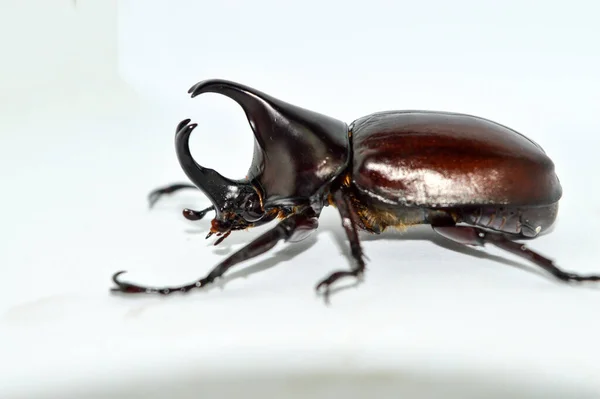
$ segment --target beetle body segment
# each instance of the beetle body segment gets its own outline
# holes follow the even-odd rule
[[[455,220],[462,223],[508,234],[516,236],[520,238],[532,238],[548,230],[555,223],[558,212],[558,202],[547,205],[526,207],[520,206],[488,206],[456,208],[455,212],[459,217]]]
[[[183,215],[196,222],[212,209],[216,214],[207,237],[218,235],[216,246],[233,231],[255,227],[278,219],[277,225],[264,233],[214,267],[206,276],[192,283],[175,287],[153,288],[120,281],[121,271],[114,275],[115,291],[131,293],[160,293],[185,292],[211,284],[235,265],[269,251],[280,241],[298,242],[318,228],[318,220],[323,208],[330,205],[338,210],[353,261],[351,269],[335,271],[316,285],[326,289],[342,277],[361,277],[366,269],[358,232],[380,233],[388,229],[428,223],[439,234],[460,244],[475,246],[490,244],[527,259],[564,282],[600,281],[599,275],[584,276],[563,271],[550,260],[530,250],[515,240],[535,237],[555,223],[562,189],[552,161],[538,144],[512,129],[486,119],[464,114],[428,111],[392,111],[376,113],[357,119],[349,126],[344,122],[282,101],[252,88],[234,82],[216,79],[199,82],[189,90],[193,97],[206,92],[218,93],[232,98],[243,108],[255,137],[254,156],[246,179],[231,180],[197,164],[190,153],[188,139],[196,125],[185,119],[176,127],[176,152],[182,167],[194,185],[204,192],[214,205],[201,211],[185,209]],[[178,183],[155,190],[149,195],[152,204],[159,196],[194,186]]]
[[[393,205],[416,206],[431,208],[441,208],[483,205],[539,206],[556,203],[562,195],[562,189],[554,170],[554,164],[538,145],[515,131],[493,122],[473,116],[455,113],[424,111],[393,111],[374,114],[357,120],[352,127],[352,179],[358,190],[379,200]]]

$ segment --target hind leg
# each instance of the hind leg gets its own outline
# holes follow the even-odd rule
[[[559,280],[567,282],[600,281],[600,275],[596,275],[584,276],[562,270],[556,266],[551,260],[533,251],[522,244],[513,241],[502,233],[490,232],[479,228],[468,226],[441,226],[432,225],[433,230],[442,236],[460,244],[475,246],[483,246],[489,243],[528,260],[550,273]]]

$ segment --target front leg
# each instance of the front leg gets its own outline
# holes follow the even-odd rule
[[[195,185],[184,183],[174,183],[176,184],[171,184],[167,186],[157,188],[151,191],[148,196],[149,207],[152,208],[159,199],[163,196],[168,194],[172,194],[181,190],[188,189],[198,189]]]
[[[150,192],[148,196],[149,207],[152,208],[161,197],[167,194],[171,194],[179,191],[185,189],[197,189],[197,187],[193,185],[184,183],[177,183],[166,186],[158,188]],[[214,210],[214,206],[212,205],[200,211],[193,210],[187,208],[183,210],[183,216],[187,219],[193,221],[201,220],[207,213]]]
[[[317,292],[323,288],[327,297],[329,293],[329,287],[335,282],[341,278],[346,277],[353,277],[357,278],[361,277],[366,269],[364,259],[364,255],[361,247],[357,229],[358,220],[358,215],[353,207],[349,196],[343,188],[338,190],[333,194],[335,204],[341,216],[343,226],[350,244],[351,253],[354,261],[355,262],[351,270],[343,270],[334,272],[324,279],[316,286]]]
[[[318,216],[309,208],[305,212],[294,214],[283,220],[274,228],[266,232],[216,266],[208,275],[190,284],[172,287],[156,288],[143,286],[125,282],[119,281],[117,277],[126,272],[122,271],[114,274],[113,280],[117,286],[111,290],[127,293],[154,293],[166,295],[175,292],[187,292],[195,288],[202,288],[214,282],[217,278],[221,277],[233,266],[244,261],[264,253],[273,248],[280,240],[289,241],[296,241],[297,238],[306,236],[306,232],[314,230],[318,227]]]

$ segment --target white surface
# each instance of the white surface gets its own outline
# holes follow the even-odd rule
[[[46,89],[59,87],[68,82],[89,85],[114,81],[117,77],[118,29],[117,0],[3,0],[0,6],[0,45],[2,60],[0,79],[3,99],[9,99],[7,90]]]
[[[204,239],[210,220],[190,223],[179,214],[182,207],[202,208],[208,201],[192,191],[163,199],[152,212],[146,208],[145,195],[155,186],[183,179],[172,146],[175,125],[187,116],[200,123],[192,140],[196,159],[234,178],[244,174],[251,158],[251,132],[239,107],[216,94],[188,100],[186,89],[206,77],[226,77],[249,84],[284,99],[349,121],[376,110],[396,108],[445,109],[479,114],[512,126],[539,142],[554,159],[565,193],[555,231],[531,243],[533,248],[556,259],[563,268],[583,273],[600,272],[598,237],[593,234],[600,210],[597,200],[598,149],[599,57],[591,2],[572,9],[537,9],[506,2],[501,10],[456,5],[431,14],[435,7],[402,6],[394,11],[369,1],[370,10],[339,6],[287,10],[285,23],[266,12],[274,8],[262,1],[247,9],[229,4],[197,6],[195,2],[149,3],[142,18],[139,1],[123,1],[120,16],[122,73],[153,105],[119,85],[87,87],[76,79],[67,86],[11,99],[1,120],[0,171],[3,184],[0,247],[4,283],[0,304],[0,398],[170,397],[226,397],[235,392],[265,397],[427,397],[596,398],[600,396],[599,289],[556,284],[527,263],[493,248],[482,251],[459,249],[424,229],[362,241],[370,261],[365,283],[336,293],[329,308],[312,292],[315,283],[334,269],[349,266],[348,249],[336,212],[326,210],[318,234],[298,245],[278,245],[273,251],[231,271],[221,288],[164,298],[109,296],[112,272],[126,268],[132,281],[161,285],[186,282],[206,274],[212,266],[264,230],[234,234],[215,249]],[[276,34],[275,44],[268,41],[266,34]]]

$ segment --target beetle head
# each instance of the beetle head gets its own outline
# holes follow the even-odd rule
[[[177,157],[182,168],[188,177],[209,199],[213,205],[216,215],[211,224],[211,233],[227,234],[233,230],[245,229],[261,222],[265,215],[259,190],[250,182],[246,180],[234,180],[226,178],[213,169],[206,168],[196,163],[190,151],[189,144],[190,135],[197,125],[190,123],[190,119],[185,119],[178,125],[175,140]]]

